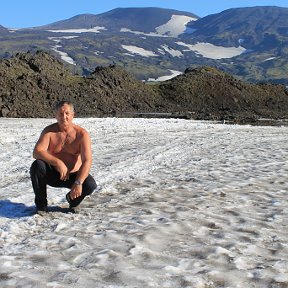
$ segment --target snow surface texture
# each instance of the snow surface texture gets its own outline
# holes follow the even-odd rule
[[[84,200],[80,214],[67,214],[57,210],[57,206],[65,205],[66,189],[48,188],[50,211],[46,217],[34,215],[33,194],[29,176],[29,169],[33,160],[31,156],[33,147],[43,127],[55,121],[52,119],[6,119],[0,118],[0,137],[1,176],[0,189],[0,287],[104,287],[115,288],[134,287],[194,287],[198,288],[233,287],[288,287],[288,231],[287,162],[288,154],[287,127],[258,127],[230,125],[182,120],[130,119],[75,119],[75,122],[86,128],[91,134],[94,159],[91,172],[96,178],[99,188],[90,198]]]

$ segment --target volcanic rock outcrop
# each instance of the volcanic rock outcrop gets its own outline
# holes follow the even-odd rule
[[[142,83],[119,66],[97,67],[93,73],[86,77],[73,74],[65,68],[61,62],[46,52],[39,51],[35,53],[19,53],[9,59],[0,59],[0,117],[53,117],[53,106],[55,102],[65,99],[75,102],[77,117],[96,117],[111,116],[124,117],[148,113],[166,113],[197,119],[229,120],[237,122],[265,117],[270,118],[288,118],[288,93],[284,85],[266,84],[252,84],[241,81],[224,72],[211,67],[191,68],[186,70],[184,74],[176,77],[171,80],[159,83]]]

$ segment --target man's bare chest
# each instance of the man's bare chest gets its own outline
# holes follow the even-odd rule
[[[49,149],[53,154],[64,153],[68,153],[74,155],[78,155],[80,152],[80,142],[77,137],[77,135],[74,135],[57,133],[51,137],[50,142]]]

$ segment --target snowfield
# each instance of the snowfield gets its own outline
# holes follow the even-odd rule
[[[121,45],[122,48],[133,54],[135,54],[145,57],[152,57],[159,56],[157,55],[152,51],[146,50],[143,48],[131,45]],[[125,54],[128,55],[132,55],[130,54]]]
[[[238,47],[229,47],[217,46],[213,44],[209,43],[198,43],[194,45],[183,43],[185,42],[177,42],[176,44],[189,48],[188,49],[181,52],[186,52],[193,51],[202,56],[206,58],[215,59],[219,59],[232,58],[241,54],[245,52],[246,50],[245,48],[240,46]]]
[[[48,37],[48,39],[56,43],[56,45],[52,46],[51,49],[55,52],[59,54],[62,60],[72,65],[76,65],[76,62],[65,52],[59,50],[59,48],[63,48],[62,45],[58,45],[61,44],[61,39],[73,39],[78,37],[80,36],[63,36],[61,37]]]
[[[166,23],[156,28],[157,33],[161,35],[167,35],[173,37],[177,37],[185,32],[187,28],[186,25],[191,21],[195,21],[198,19],[182,15],[172,15],[171,19]]]
[[[88,29],[83,28],[75,29],[63,29],[51,30],[47,30],[48,32],[59,33],[99,33],[103,30],[107,30],[106,29],[105,27],[95,26],[95,27]]]
[[[43,127],[55,121],[51,119],[10,119],[0,118],[0,158],[1,162],[0,205],[0,287],[97,287],[114,288],[155,287],[160,288],[191,287],[199,288],[288,287],[288,204],[287,189],[288,127],[259,127],[217,124],[212,122],[202,122],[172,119],[119,119],[115,118],[95,119],[75,119],[75,122],[86,128],[91,134],[94,159],[91,171],[99,185],[97,191],[89,198],[85,199],[79,214],[64,213],[59,207],[65,205],[65,195],[68,191],[64,189],[48,188],[48,197],[50,212],[44,217],[34,214],[33,193],[29,176],[33,147]]]
[[[148,78],[147,82],[157,82],[166,81],[175,77],[182,74],[182,72],[175,70],[169,70],[171,74],[169,75],[161,76],[155,79],[156,78]]]

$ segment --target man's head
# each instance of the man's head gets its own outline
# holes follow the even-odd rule
[[[72,102],[68,101],[61,101],[57,103],[56,104],[54,110],[55,114],[55,118],[56,118],[59,125],[63,125],[66,126],[71,124],[73,120],[74,116],[74,106]]]
[[[57,113],[60,108],[61,108],[66,104],[70,106],[72,111],[74,112],[74,105],[71,101],[63,100],[64,101],[60,101],[55,104],[54,108],[54,112]]]

